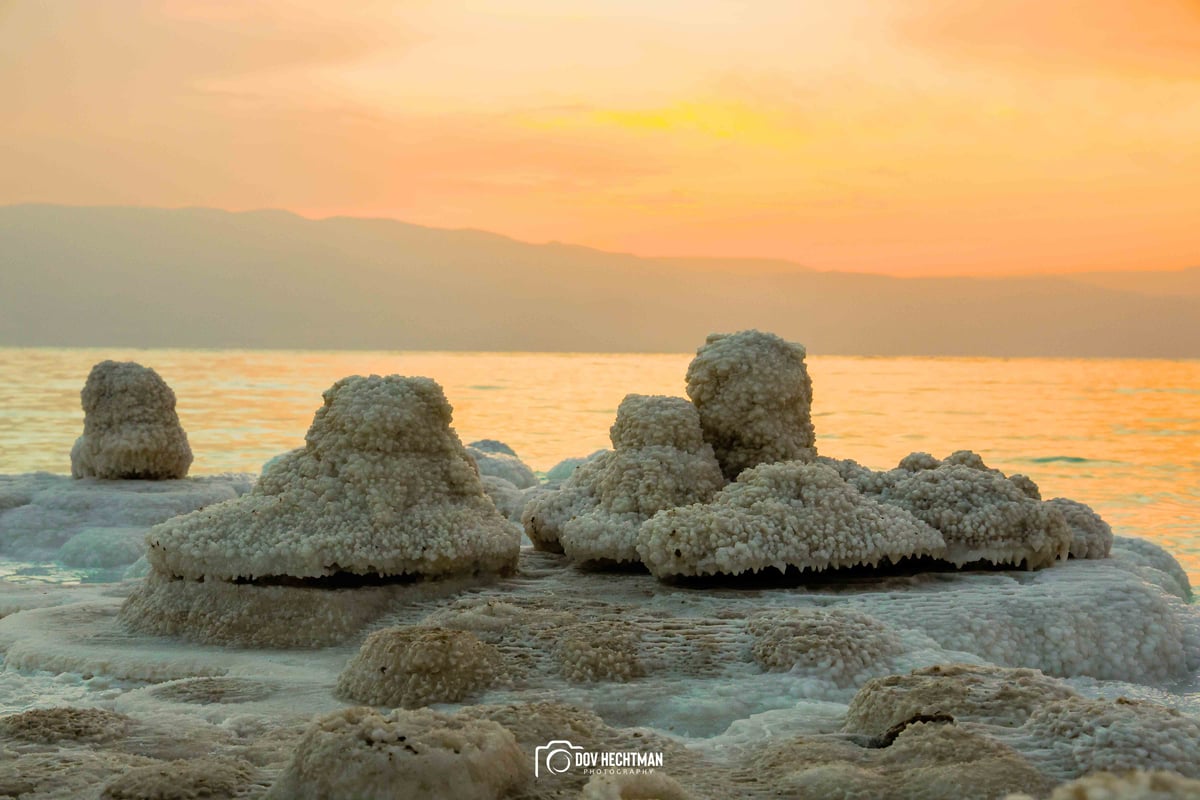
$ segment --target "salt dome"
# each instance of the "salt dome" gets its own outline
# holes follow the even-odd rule
[[[263,474],[250,495],[160,524],[148,535],[148,559],[157,573],[188,579],[256,579],[271,576],[318,578],[344,573],[384,576],[412,575],[435,576],[469,572],[506,572],[516,567],[520,532],[500,515],[484,493],[480,478],[451,425],[451,408],[438,384],[426,378],[355,376],[340,380],[324,393],[324,406],[317,411],[306,437],[306,446],[284,456]]]
[[[793,460],[812,461],[816,456],[815,435],[811,417],[812,385],[805,363],[806,350],[802,345],[785,341],[774,334],[750,330],[731,334],[710,334],[687,369],[687,394],[698,410],[706,441],[710,443],[726,477],[731,480],[745,469],[759,464]]]
[[[451,408],[438,384],[427,378],[357,376],[341,379],[328,390],[306,436],[306,446],[286,454],[268,467],[249,495],[161,523],[146,536],[151,573],[122,609],[122,619],[134,630],[221,642],[265,646],[310,646],[339,640],[385,609],[393,581],[400,576],[429,578],[506,573],[515,569],[520,547],[520,529],[502,516],[484,492],[478,472],[451,426]],[[298,624],[305,617],[321,619],[323,624]]]
[[[176,412],[176,398],[174,392],[154,370],[135,363],[106,360],[93,366],[81,394],[82,406],[85,414],[83,435],[75,442],[71,452],[71,471],[74,478],[175,480],[185,477],[193,460],[191,449]]]

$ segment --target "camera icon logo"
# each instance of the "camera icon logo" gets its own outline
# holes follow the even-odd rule
[[[540,777],[540,772],[544,771],[551,775],[558,775],[567,772],[576,762],[575,753],[584,751],[583,747],[577,746],[566,740],[552,740],[546,744],[535,748],[535,777]]]

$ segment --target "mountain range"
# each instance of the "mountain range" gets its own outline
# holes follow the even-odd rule
[[[62,346],[624,352],[689,352],[710,332],[760,328],[806,344],[813,354],[1200,358],[1200,270],[1092,273],[994,278],[896,278],[874,274],[819,271],[786,261],[749,259],[647,258],[557,243],[529,244],[487,232],[429,228],[391,220],[337,217],[313,221],[285,211],[228,212],[219,210],[20,205],[0,207],[0,346]]]

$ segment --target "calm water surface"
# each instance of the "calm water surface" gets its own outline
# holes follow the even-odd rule
[[[991,466],[1032,476],[1046,497],[1068,496],[1092,505],[1121,533],[1145,536],[1163,544],[1183,562],[1194,585],[1200,584],[1200,361],[813,357],[809,359],[819,451],[824,455],[853,458],[873,468],[890,467],[910,451],[921,450],[940,456],[964,447],[979,452]],[[258,470],[271,456],[300,445],[323,391],[338,378],[354,374],[425,375],[440,382],[454,408],[454,425],[464,441],[493,437],[509,443],[533,469],[544,471],[560,460],[609,446],[606,434],[625,393],[684,395],[684,377],[691,354],[582,354],[0,349],[0,474],[34,471],[69,472],[69,449],[83,427],[78,394],[92,364],[106,358],[135,360],[158,371],[177,393],[179,414],[196,456],[192,474]]]

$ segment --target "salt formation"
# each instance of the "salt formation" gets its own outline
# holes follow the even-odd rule
[[[106,481],[38,473],[0,477],[0,555],[21,560],[60,560],[72,566],[104,568],[134,563],[145,550],[145,532],[152,526],[173,517],[240,496],[251,489],[250,475],[218,475],[159,481],[137,480]]]
[[[335,637],[350,631],[388,600],[388,579],[500,573],[514,569],[520,548],[519,528],[504,519],[484,493],[478,475],[451,426],[451,409],[438,385],[428,378],[356,376],[340,380],[327,391],[306,437],[306,447],[291,452],[270,467],[247,496],[156,525],[147,538],[151,574],[122,610],[123,618],[134,630],[228,642],[260,641],[312,645],[304,636]],[[297,624],[303,614],[314,614],[328,622],[328,628]],[[353,592],[312,592],[312,588],[367,585]],[[263,612],[270,626],[252,617]]]
[[[255,773],[253,765],[240,759],[218,758],[183,759],[134,767],[106,784],[100,796],[100,800],[146,800],[164,798],[175,800],[200,800],[206,798],[234,797],[250,783]]]
[[[698,410],[706,441],[712,445],[725,476],[732,481],[744,469],[760,464],[794,460],[809,461],[816,457],[815,434],[811,419],[812,385],[805,364],[806,351],[802,345],[788,342],[773,334],[751,330],[730,334],[710,334],[687,369],[687,393]]]
[[[412,710],[395,709],[385,714],[370,708],[354,707],[317,718],[303,737],[292,759],[265,797],[277,800],[318,800],[341,797],[363,800],[386,800],[399,795],[430,800],[491,800],[508,796],[531,781],[532,761],[523,754],[511,732],[495,722],[439,713],[428,709]]]
[[[873,678],[860,688],[849,705],[843,730],[877,737],[912,718],[947,715],[959,722],[976,722],[1005,727],[1017,727],[1025,723],[1034,711],[1049,702],[1075,697],[1077,693],[1063,682],[1046,676],[1038,670],[963,664],[943,664],[914,670],[909,674]]]
[[[372,633],[338,678],[337,693],[344,698],[369,705],[410,708],[416,708],[435,703],[458,702],[491,686],[502,672],[502,658],[496,648],[481,641],[471,632],[424,626],[409,626],[398,628],[388,628]]]
[[[829,678],[838,686],[845,687],[859,684],[871,673],[886,671],[890,660],[905,650],[899,636],[888,626],[861,612],[848,609],[804,608],[765,612],[752,618],[746,626],[755,639],[751,652],[754,659],[764,670],[818,674]]]
[[[656,771],[643,774],[594,775],[583,788],[578,800],[691,800],[693,796],[688,793],[670,776]]]
[[[904,509],[939,530],[945,538],[946,548],[942,558],[960,567],[968,563],[984,561],[999,565],[1025,565],[1032,569],[1051,565],[1057,560],[1066,558],[1072,541],[1072,533],[1061,513],[1055,507],[1030,498],[1025,490],[997,472],[966,465],[944,463],[936,468],[915,470],[882,491],[879,499]]]
[[[85,414],[83,435],[77,440],[71,452],[72,475],[76,478],[123,479],[176,479],[185,477],[194,458],[177,415],[175,394],[155,371],[135,363],[106,360],[93,366],[81,394],[82,404]]]
[[[132,720],[125,715],[101,709],[89,708],[58,707],[43,709],[34,709],[0,718],[0,735],[29,742],[48,744],[60,742],[99,742],[119,738],[127,732]]]
[[[1175,773],[1160,771],[1135,771],[1121,773],[1103,772],[1095,773],[1056,787],[1048,800],[1200,800],[1200,780],[1185,778]],[[1028,794],[1011,794],[1004,800],[1035,800]]]
[[[1179,563],[1168,551],[1151,541],[1134,537],[1114,536],[1110,557],[1111,564],[1128,570],[1186,602],[1191,602],[1193,595],[1188,575]]]
[[[602,681],[627,681],[644,674],[644,668],[639,657],[642,635],[640,631],[634,627],[609,623],[591,623],[571,626],[563,630],[555,649],[555,653],[562,674],[567,680],[578,683],[586,683]]]
[[[1061,513],[1071,532],[1070,557],[1075,558],[1108,558],[1113,542],[1113,533],[1111,527],[1090,507],[1080,502],[1065,498],[1055,498],[1045,502]]]
[[[660,510],[707,500],[725,484],[711,447],[705,443],[696,409],[684,398],[630,394],[623,399],[609,433],[615,450],[607,457],[581,466],[557,493],[549,492],[531,501],[525,512],[527,534],[544,542],[553,537],[568,557],[577,562],[639,562],[636,544],[639,526]]]
[[[1042,797],[1054,784],[1014,748],[951,723],[916,721],[904,727],[892,741],[881,747],[863,747],[850,742],[818,737],[801,737],[788,742],[767,744],[760,752],[750,755],[750,776],[774,789],[774,796],[864,798],[875,800],[962,800],[967,797],[982,798],[1002,797],[1009,792],[1026,792]]]
[[[537,484],[537,479],[533,471],[517,457],[516,453],[504,443],[494,440],[481,440],[467,445],[467,453],[477,465],[481,476],[489,476],[504,479],[519,489],[529,488]]]
[[[1172,771],[1193,779],[1200,778],[1200,720],[1154,703],[1122,699],[1110,700],[1071,697],[1048,703],[1033,711],[1027,721],[1010,740],[1015,746],[1028,748],[1044,761],[1043,770],[1067,778],[1077,778],[1095,771],[1162,770]]]
[[[906,557],[941,556],[945,546],[941,534],[903,510],[860,494],[827,465],[786,462],[752,468],[716,495],[711,503],[669,509],[654,516],[640,528],[636,550],[655,576],[735,575],[770,568],[783,571],[790,567],[817,571],[898,561]]]

